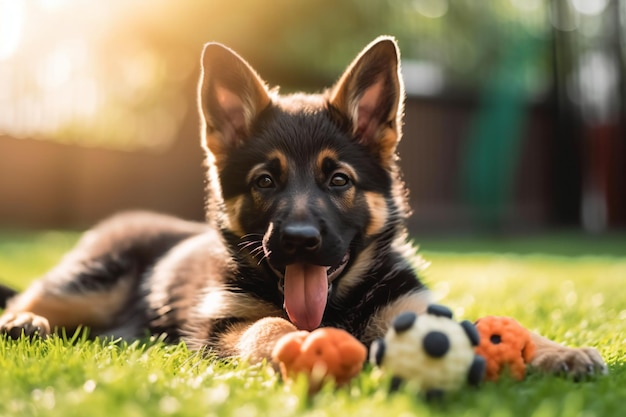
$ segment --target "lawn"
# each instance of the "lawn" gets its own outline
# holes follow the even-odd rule
[[[44,341],[0,341],[0,416],[242,416],[443,416],[581,416],[621,416],[625,414],[626,382],[626,260],[624,235],[591,239],[573,234],[537,238],[499,239],[430,239],[422,242],[422,255],[432,263],[423,275],[441,302],[452,307],[458,318],[474,319],[489,314],[513,316],[527,327],[568,345],[597,347],[609,364],[609,375],[579,382],[558,377],[532,374],[523,382],[504,380],[497,383],[485,383],[479,390],[467,389],[448,395],[442,403],[426,404],[416,393],[407,390],[391,395],[387,392],[385,379],[375,370],[368,369],[359,376],[350,387],[338,390],[327,387],[315,397],[308,399],[303,381],[290,385],[282,383],[269,367],[223,362],[198,357],[183,346],[167,346],[157,341],[128,344],[120,341],[50,338]],[[72,232],[12,233],[0,233],[0,281],[21,288],[52,265],[77,238]]]

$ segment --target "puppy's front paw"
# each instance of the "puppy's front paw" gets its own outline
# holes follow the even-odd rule
[[[571,348],[555,344],[551,346],[545,346],[538,350],[530,363],[532,367],[543,372],[566,375],[571,377],[577,381],[589,376],[608,373],[607,366],[598,351],[594,348]]]
[[[0,334],[6,334],[13,339],[17,339],[23,334],[27,337],[31,337],[36,336],[45,337],[50,334],[50,326],[48,320],[45,318],[29,312],[19,312],[15,313],[11,312],[5,312],[0,319]]]

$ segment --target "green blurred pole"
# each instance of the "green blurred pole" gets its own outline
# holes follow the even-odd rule
[[[474,224],[482,229],[496,231],[501,227],[504,214],[514,194],[515,181],[520,155],[522,131],[526,117],[527,105],[526,87],[524,81],[524,72],[530,60],[534,60],[539,48],[536,40],[520,31],[518,36],[509,36],[508,45],[501,49],[503,54],[499,63],[485,82],[477,113],[470,125],[466,146],[461,148],[464,153],[461,157],[463,164],[460,181],[463,196],[472,209]]]

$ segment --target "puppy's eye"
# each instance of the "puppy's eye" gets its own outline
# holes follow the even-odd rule
[[[275,186],[274,182],[271,176],[267,174],[263,174],[256,179],[255,183],[258,188],[265,189],[274,188]]]
[[[334,174],[330,181],[330,186],[335,187],[344,187],[348,185],[350,181],[349,177],[346,175],[342,173],[337,173],[335,174]]]

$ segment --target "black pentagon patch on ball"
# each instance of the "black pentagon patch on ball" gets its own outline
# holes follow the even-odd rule
[[[470,341],[473,346],[478,346],[480,342],[480,336],[474,324],[467,320],[463,320],[460,324],[463,329],[467,335]]]
[[[415,322],[417,318],[416,314],[412,312],[404,312],[397,316],[393,321],[392,325],[396,333],[400,333],[404,332],[408,330],[412,327]]]
[[[481,355],[475,355],[473,362],[468,373],[468,383],[473,386],[477,386],[483,381],[486,370],[486,361]]]
[[[446,317],[452,319],[453,315],[452,311],[448,308],[442,305],[434,304],[432,304],[427,307],[427,313],[435,316],[442,317]]]
[[[423,347],[426,353],[430,356],[434,358],[441,358],[447,353],[450,348],[450,342],[447,335],[445,333],[437,331],[431,331],[424,337],[423,342]]]
[[[390,383],[389,391],[393,393],[394,392],[398,391],[404,382],[402,378],[397,376],[393,376]]]
[[[425,399],[430,402],[440,401],[444,399],[445,394],[445,390],[433,388],[428,390],[425,393]]]

